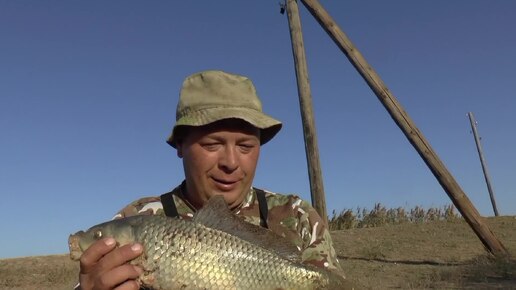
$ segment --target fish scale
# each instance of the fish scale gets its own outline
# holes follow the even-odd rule
[[[295,247],[282,238],[265,229],[250,224],[233,215],[227,208],[223,199],[215,200],[211,198],[206,207],[200,210],[193,220],[186,220],[161,216],[135,216],[108,222],[95,226],[85,232],[81,231],[69,237],[70,252],[72,259],[78,259],[81,253],[100,237],[112,236],[120,245],[137,242],[144,246],[144,254],[130,263],[143,267],[144,273],[140,278],[142,285],[157,290],[194,289],[243,289],[247,290],[258,289],[344,289],[347,282],[339,275],[321,268],[304,264],[299,261],[299,253]]]
[[[223,232],[208,228],[196,223],[193,227],[191,222],[182,220],[175,220],[171,222],[168,218],[155,216],[151,217],[134,217],[140,219],[140,226],[135,229],[135,240],[147,246],[144,254],[151,259],[143,267],[154,270],[156,282],[153,286],[157,289],[166,289],[167,285],[172,285],[179,281],[183,282],[178,287],[185,285],[202,289],[304,289],[310,289],[311,281],[320,278],[317,272],[308,270],[303,267],[293,267],[292,262],[282,259],[273,253]],[[294,283],[289,282],[294,276],[298,282]]]

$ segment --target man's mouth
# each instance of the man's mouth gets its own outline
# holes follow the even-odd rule
[[[225,191],[229,191],[235,188],[238,181],[239,180],[230,180],[213,178],[212,179],[219,190]]]

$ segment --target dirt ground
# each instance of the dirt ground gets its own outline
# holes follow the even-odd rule
[[[0,260],[0,289],[19,290],[41,290],[45,289],[52,290],[68,290],[73,289],[76,284],[79,271],[79,267],[78,263],[71,261],[67,255],[52,255],[50,256],[38,256],[22,258],[8,259],[4,259]]]
[[[357,288],[376,289],[396,288],[407,289],[426,289],[430,288],[441,289],[516,289],[516,260],[490,258],[480,241],[468,225],[462,219],[454,222],[443,221],[420,224],[408,224],[338,231],[332,233],[337,253],[348,278],[356,284]],[[516,216],[506,216],[486,219],[490,228],[514,257],[516,253]]]
[[[332,232],[337,253],[348,278],[355,283],[357,289],[387,289],[391,288],[406,289],[516,289],[516,260],[504,259],[490,259],[479,240],[464,221],[447,222],[442,221],[422,224],[408,224],[338,231]],[[78,271],[78,264],[70,260],[67,255],[54,255],[0,260],[0,289],[26,290],[31,289],[50,289],[55,290],[72,289],[75,284]],[[513,256],[516,256],[516,215],[487,219],[488,223],[493,231]]]

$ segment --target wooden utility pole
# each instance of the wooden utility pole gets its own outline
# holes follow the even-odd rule
[[[292,44],[300,106],[305,143],[305,150],[307,159],[310,185],[312,204],[323,220],[328,226],[325,196],[320,163],[315,124],[312,107],[311,91],[309,81],[302,34],[300,17],[297,2],[296,0],[286,0],[286,7]]]
[[[484,175],[491,201],[495,216],[499,216],[499,214],[497,208],[493,190],[491,184],[486,162],[483,155],[483,151],[482,148],[478,134],[475,120],[472,112],[469,112],[468,115],[473,133],[476,145],[480,160]]]
[[[495,255],[509,255],[507,250],[490,229],[466,195],[434,151],[428,142],[402,107],[377,74],[328,13],[317,0],[301,0],[309,11],[334,41],[371,88],[390,115],[422,158],[464,218],[488,250]]]

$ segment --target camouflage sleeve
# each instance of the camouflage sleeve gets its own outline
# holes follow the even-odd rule
[[[156,196],[157,197],[147,197],[141,198],[133,202],[126,206],[117,213],[113,218],[114,219],[123,218],[136,215],[155,215],[159,214],[163,212],[163,210],[161,202],[160,197]]]
[[[269,215],[268,216],[269,226],[271,230],[293,242],[298,247],[301,252],[302,261],[320,267],[334,270],[343,276],[342,270],[337,258],[329,231],[321,217],[310,204],[295,195],[285,195],[268,192]]]
[[[342,275],[343,272],[338,260],[332,241],[329,230],[320,216],[313,207],[304,200],[298,199],[294,204],[295,207],[297,204],[297,209],[299,221],[298,228],[298,232],[303,242],[302,251],[302,258],[303,262],[313,264],[317,266],[335,270]]]

